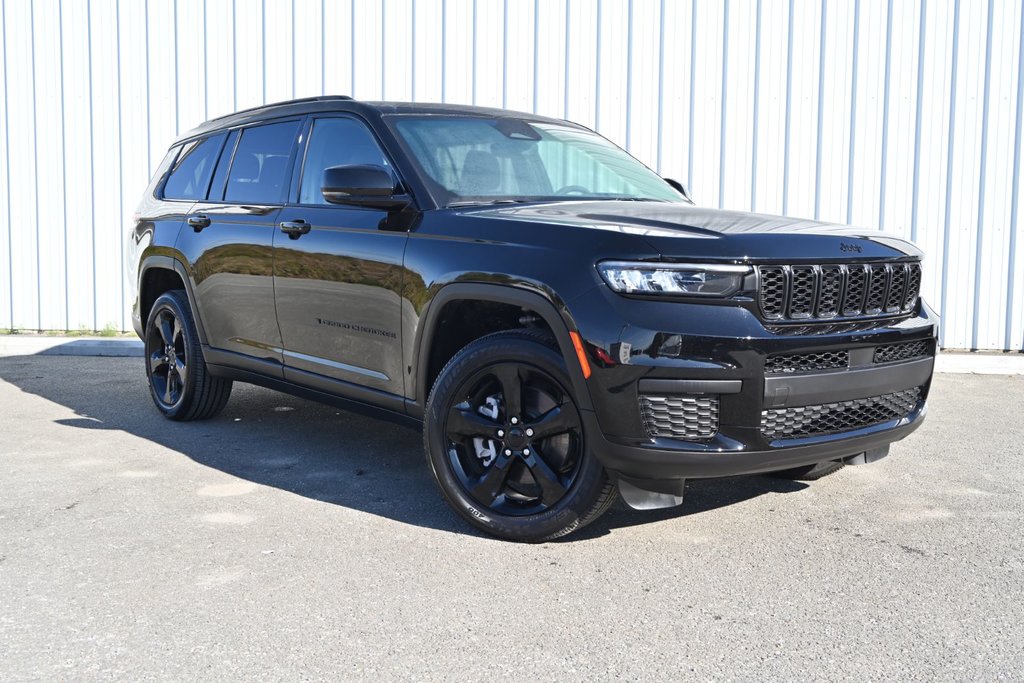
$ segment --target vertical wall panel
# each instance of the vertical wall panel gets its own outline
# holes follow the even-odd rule
[[[0,3],[0,91],[3,95],[3,100],[0,104],[0,178],[0,331],[14,327],[13,318],[13,274],[10,245],[13,237],[11,222],[11,196],[10,192],[11,178],[10,171],[11,167],[9,126],[9,90],[6,30],[7,20],[7,6]]]
[[[663,174],[686,182],[698,204],[847,222],[915,239],[926,252],[924,293],[943,314],[942,341],[946,347],[1021,350],[1024,344],[1024,224],[1019,217],[1024,178],[1020,172],[1024,87],[1021,77],[1024,18],[1019,0],[37,0],[0,0],[0,86],[0,327],[59,329],[126,327],[128,317],[123,228],[170,140],[206,119],[272,101],[330,93],[362,98],[473,103],[565,117],[596,129]]]
[[[39,252],[39,326],[45,329],[60,329],[66,326],[65,302],[67,289],[65,264],[66,248],[64,237],[64,142],[62,121],[64,106],[60,95],[62,66],[59,43],[47,41],[47,36],[58,36],[61,22],[61,7],[55,0],[33,3],[36,50],[35,55],[35,87],[41,96],[37,96],[35,118],[37,133],[35,147],[39,187],[43,193],[37,208],[37,222]],[[110,303],[117,313],[116,324],[120,326],[120,297]],[[120,221],[116,221],[115,228],[120,233]],[[121,250],[115,249],[115,256]]]
[[[35,120],[37,95],[34,74],[34,15],[32,4],[23,2],[10,4],[6,7],[5,22],[6,27],[5,50],[8,95],[7,100],[8,130],[10,134],[8,142],[11,163],[9,207],[10,225],[10,274],[13,282],[12,323],[14,327],[37,328],[39,323],[39,281],[36,219],[37,203],[36,188],[37,170],[35,144],[38,127]]]

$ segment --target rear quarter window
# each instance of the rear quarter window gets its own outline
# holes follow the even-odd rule
[[[196,200],[203,199],[206,195],[217,159],[226,136],[224,133],[189,143],[183,148],[164,186],[163,196],[168,199],[179,199]]]

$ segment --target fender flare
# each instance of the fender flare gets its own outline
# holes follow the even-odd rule
[[[161,269],[175,272],[183,282],[192,312],[201,344],[205,347],[208,343],[206,333],[192,288],[192,280],[185,265],[178,259],[173,256],[162,254],[152,254],[142,258],[139,268],[138,290],[141,303],[142,284],[148,271],[152,269]],[[144,319],[140,321],[144,327],[146,322]],[[141,318],[141,308],[139,312]]]
[[[484,283],[453,283],[444,286],[432,297],[418,325],[413,347],[415,375],[414,405],[409,407],[421,416],[424,410],[430,388],[427,384],[428,361],[440,313],[448,303],[460,300],[486,301],[514,305],[530,310],[540,316],[552,331],[571,378],[575,397],[580,409],[593,410],[589,390],[568,331],[574,328],[567,308],[561,314],[553,302],[541,294],[515,286]]]

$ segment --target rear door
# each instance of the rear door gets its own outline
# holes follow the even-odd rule
[[[333,391],[345,388],[320,379],[337,380],[400,395],[404,387],[401,344],[401,310],[402,260],[408,232],[387,229],[387,211],[327,204],[319,190],[322,170],[334,165],[375,164],[394,170],[373,133],[361,119],[343,115],[312,117],[307,125],[304,159],[292,203],[281,211],[278,222],[283,226],[274,235],[275,256],[274,273],[277,314],[283,340],[286,379]],[[285,232],[285,228],[299,224],[309,228],[306,233]]]
[[[208,198],[193,206],[179,237],[178,247],[189,259],[195,297],[210,346],[272,363],[255,369],[281,376],[281,338],[276,318],[273,288],[273,242],[281,210],[287,193],[298,136],[303,120],[299,117],[256,125],[231,132],[211,184]],[[215,361],[246,366],[246,358],[229,356],[215,357]]]

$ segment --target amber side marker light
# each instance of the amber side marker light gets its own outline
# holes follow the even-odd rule
[[[574,347],[585,379],[589,379],[591,375],[591,368],[586,356],[582,341],[578,333],[571,330],[570,335]]]

